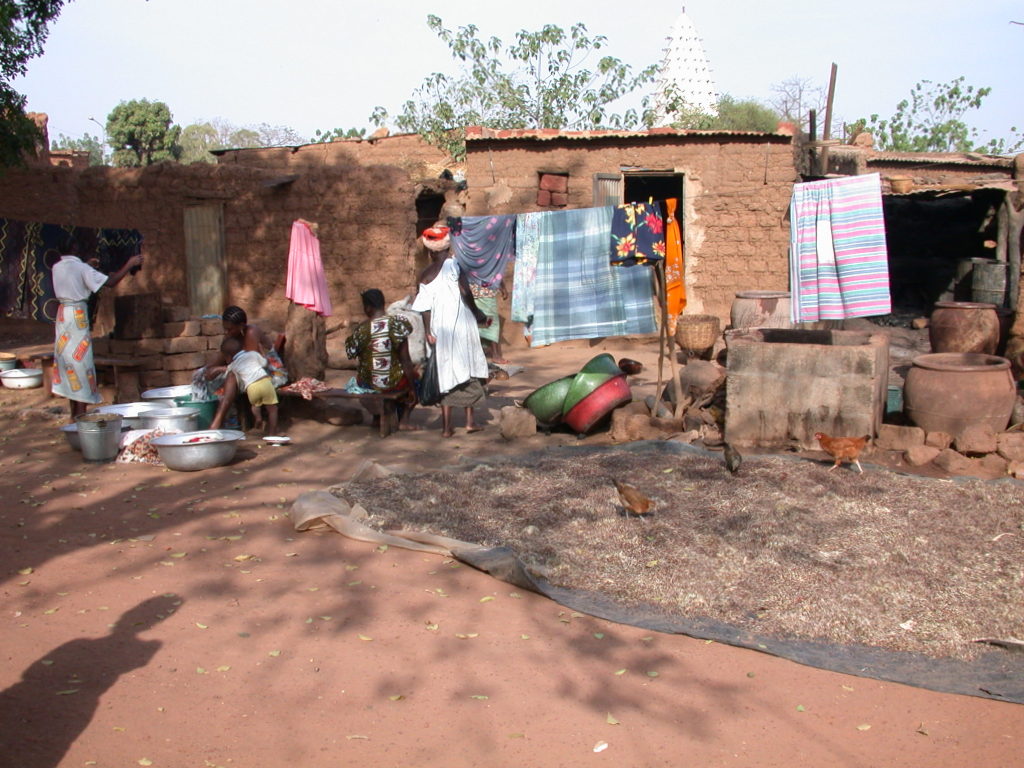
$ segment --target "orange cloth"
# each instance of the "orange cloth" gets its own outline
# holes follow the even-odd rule
[[[665,206],[667,215],[665,223],[665,234],[666,256],[665,262],[666,298],[669,334],[674,334],[677,318],[687,304],[684,281],[684,254],[680,228],[676,215],[676,210],[679,203],[678,199],[666,199]]]

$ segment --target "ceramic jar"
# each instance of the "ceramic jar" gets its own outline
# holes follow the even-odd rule
[[[1006,428],[1011,416],[1016,397],[1016,389],[1010,370],[1010,360],[992,355],[972,353],[937,353],[918,356],[913,361],[905,379],[904,396],[905,413],[912,423],[928,431],[941,431],[955,437],[967,427],[977,425],[985,426],[997,432]]]
[[[730,320],[733,329],[766,327],[771,328],[792,328],[791,311],[791,293],[783,291],[744,291],[736,293],[731,309]]]
[[[995,305],[975,302],[952,302],[936,302],[929,324],[929,335],[932,351],[939,353],[976,353],[994,355],[998,347],[1000,335],[1000,324]]]

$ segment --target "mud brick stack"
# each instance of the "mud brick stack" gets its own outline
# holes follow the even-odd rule
[[[162,323],[118,323],[110,337],[94,337],[95,354],[136,361],[141,366],[140,385],[145,389],[190,383],[194,370],[206,364],[212,350],[218,350],[223,338],[222,321],[218,318],[201,318],[191,316],[187,307],[165,305],[160,308]]]

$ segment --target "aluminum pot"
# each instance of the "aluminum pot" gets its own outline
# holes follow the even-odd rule
[[[173,408],[163,408],[150,410],[144,413],[142,419],[142,426],[147,429],[161,429],[165,431],[195,432],[198,428],[200,414],[198,409],[189,407],[177,407]]]
[[[172,408],[178,406],[174,398],[183,397],[187,397],[191,395],[192,389],[191,385],[179,385],[168,387],[158,388],[147,390],[141,393],[142,400],[150,402],[166,408]]]
[[[179,471],[195,471],[225,465],[235,457],[238,442],[245,439],[244,433],[237,430],[206,430],[173,435],[167,435],[155,438],[150,443],[156,447],[161,459],[168,468]]]
[[[30,369],[21,369],[16,368],[0,372],[0,378],[4,387],[15,389],[37,388],[42,386],[42,369],[28,368]]]
[[[115,459],[120,448],[120,442],[122,431],[122,417],[118,414],[104,414],[93,412],[76,417],[76,422],[81,452],[84,460],[90,462],[109,462]]]
[[[145,428],[144,415],[162,406],[148,402],[136,402],[99,406],[91,412],[103,414],[112,414],[121,416],[124,425],[132,429]]]

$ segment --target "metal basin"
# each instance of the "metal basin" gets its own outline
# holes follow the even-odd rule
[[[0,378],[4,387],[15,389],[37,388],[42,386],[42,370],[33,368],[25,369],[14,368],[0,373]]]
[[[156,447],[161,459],[168,468],[179,471],[196,471],[224,465],[230,462],[236,454],[238,442],[245,439],[244,433],[237,430],[206,430],[158,437],[151,440],[151,445]]]
[[[200,414],[198,408],[184,407],[176,407],[174,408],[160,408],[146,411],[142,417],[142,426],[147,429],[161,429],[166,431],[195,432],[199,426],[199,418]]]
[[[153,402],[135,402],[100,406],[91,411],[95,413],[121,415],[123,424],[132,429],[145,428],[144,417],[147,413],[163,407]]]
[[[179,385],[169,387],[157,388],[144,391],[141,395],[142,400],[155,403],[164,408],[172,408],[177,406],[175,398],[191,396],[192,390],[191,385]]]

